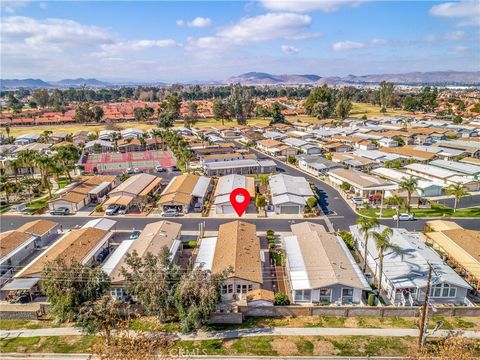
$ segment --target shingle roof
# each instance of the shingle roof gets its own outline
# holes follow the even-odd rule
[[[212,273],[219,273],[225,270],[231,266],[234,270],[229,276],[263,284],[262,267],[260,257],[260,241],[256,234],[256,225],[239,221],[232,222],[220,225],[218,234],[212,268]]]
[[[48,220],[36,220],[34,221],[28,222],[17,228],[17,231],[25,232],[33,234],[40,236],[44,235],[47,232],[54,227],[58,225],[56,222]]]
[[[5,256],[14,250],[23,243],[32,237],[32,235],[23,232],[17,231],[11,231],[5,232],[0,234],[0,258]]]

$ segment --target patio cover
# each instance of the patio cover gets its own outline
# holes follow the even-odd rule
[[[21,278],[19,279],[15,279],[8,283],[0,289],[2,290],[0,291],[5,291],[26,290],[31,290],[40,280],[40,278]]]

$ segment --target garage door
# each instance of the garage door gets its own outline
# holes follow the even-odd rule
[[[281,206],[280,211],[281,214],[298,214],[299,212],[299,206],[289,205],[287,206]]]
[[[235,212],[232,206],[230,205],[224,205],[220,208],[222,208],[222,213],[225,214],[234,214]]]

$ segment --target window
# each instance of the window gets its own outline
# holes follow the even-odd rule
[[[228,284],[228,292],[229,294],[233,293],[233,284]]]
[[[451,285],[444,283],[440,284],[437,284],[430,288],[430,295],[431,297],[442,298],[455,298],[456,296],[456,288],[451,286]]]
[[[352,288],[342,288],[342,303],[346,303],[349,304],[353,303],[353,292],[354,292]]]
[[[331,289],[329,288],[323,288],[319,290],[320,294],[319,301],[322,302],[331,302]]]
[[[237,294],[241,293],[241,285],[239,284],[237,284],[236,288],[236,292]]]
[[[310,289],[307,289],[303,290],[296,290],[295,293],[295,302],[310,302],[311,300],[311,291]]]
[[[248,291],[252,291],[253,289],[253,285],[249,284],[251,285],[248,285]]]
[[[221,291],[222,294],[226,294],[227,292],[227,285],[223,285]]]
[[[247,293],[247,285],[242,285],[242,293],[245,293],[243,294]]]

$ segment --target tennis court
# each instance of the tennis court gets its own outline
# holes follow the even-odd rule
[[[84,163],[85,173],[93,173],[96,167],[98,173],[123,172],[129,168],[133,169],[136,168],[147,171],[152,169],[159,165],[165,168],[173,167],[176,163],[175,160],[168,151],[156,150],[152,150],[150,151],[138,152],[116,153],[89,154],[85,162]]]

